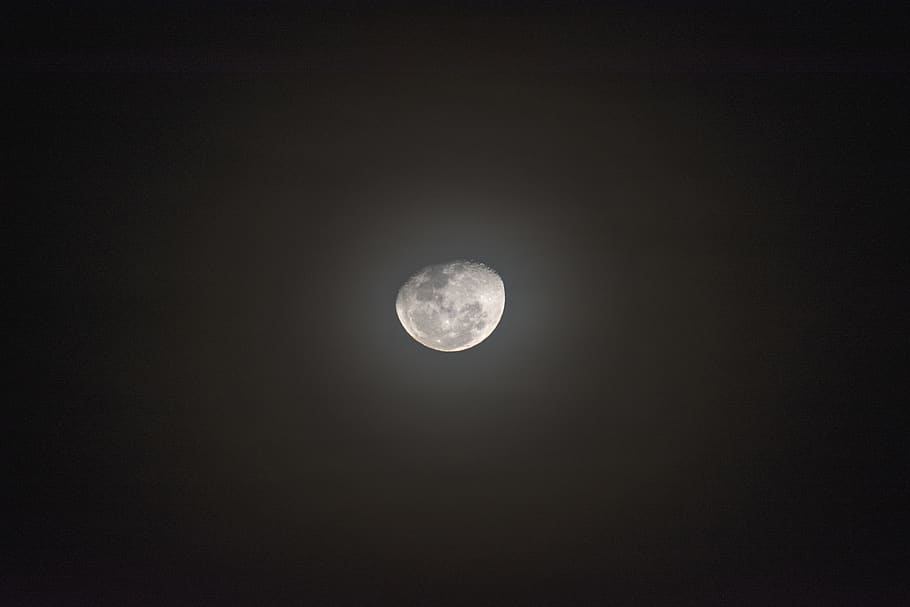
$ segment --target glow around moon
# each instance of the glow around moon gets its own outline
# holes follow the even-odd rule
[[[468,349],[484,341],[493,331],[501,320],[505,303],[505,291],[503,282],[496,272],[483,264],[459,260],[429,266],[416,273],[399,290],[396,303],[396,309],[400,322],[409,335],[424,346],[440,351],[453,352]]]

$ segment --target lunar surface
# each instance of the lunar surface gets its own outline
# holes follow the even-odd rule
[[[482,342],[494,331],[502,316],[505,303],[505,291],[503,282],[497,273],[483,264],[459,260],[429,266],[416,273],[399,290],[396,303],[397,314],[404,329],[417,341],[423,345],[439,351],[452,352],[468,349]]]

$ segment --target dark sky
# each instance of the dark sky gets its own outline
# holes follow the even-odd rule
[[[304,605],[905,605],[910,480],[904,206],[910,199],[907,9],[861,6],[816,13],[806,8],[599,8],[589,3],[527,7],[365,8],[234,2],[217,12],[194,3],[70,8],[39,5],[3,10],[4,164],[0,187],[12,309],[3,322],[10,357],[4,439],[7,464],[0,600],[5,605],[299,604]],[[397,288],[418,268],[457,257],[484,262],[502,274],[508,297],[503,321],[488,340],[464,353],[444,354],[420,346],[403,331],[393,310]]]

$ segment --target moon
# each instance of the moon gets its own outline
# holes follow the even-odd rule
[[[428,266],[414,274],[399,290],[396,302],[397,315],[406,332],[418,342],[426,347],[443,352],[456,352],[474,347],[489,337],[500,322],[505,304],[505,292],[504,283],[496,272],[484,264],[461,260],[456,260]]]

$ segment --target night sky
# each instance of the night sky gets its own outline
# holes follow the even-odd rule
[[[910,499],[905,224],[901,212],[910,199],[910,54],[906,48],[907,10],[860,6],[817,13],[805,8],[599,8],[589,3],[436,8],[230,3],[218,11],[192,3],[71,8],[42,5],[2,9],[3,166],[0,184],[4,223],[7,367],[0,601],[3,605],[906,605]],[[478,347],[459,353],[432,352],[409,337],[395,315],[395,293],[413,271],[457,257],[482,262],[500,272],[507,303],[499,328]]]

